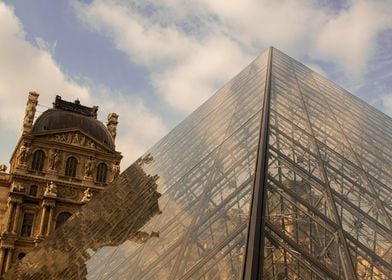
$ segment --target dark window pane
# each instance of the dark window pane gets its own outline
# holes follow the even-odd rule
[[[98,166],[97,170],[96,179],[97,182],[101,182],[105,183],[106,182],[107,172],[107,165],[103,163],[100,163]]]
[[[56,230],[59,227],[72,216],[72,214],[68,212],[63,212],[59,214],[56,221]]]
[[[43,170],[44,161],[45,159],[45,155],[43,151],[41,150],[36,150],[33,156],[32,167],[30,167],[34,170],[41,171]]]
[[[31,236],[32,226],[33,226],[34,214],[30,213],[25,213],[24,215],[22,227],[21,234],[22,237],[29,237]]]
[[[29,195],[34,196],[38,195],[37,194],[38,187],[34,185],[32,186],[31,186],[29,191]]]
[[[65,176],[74,177],[76,176],[77,161],[75,157],[70,157],[67,159],[65,171]]]

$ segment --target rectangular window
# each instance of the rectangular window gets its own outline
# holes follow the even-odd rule
[[[34,214],[30,213],[25,213],[24,215],[22,227],[21,234],[22,237],[30,237],[31,235],[33,223],[34,218]]]

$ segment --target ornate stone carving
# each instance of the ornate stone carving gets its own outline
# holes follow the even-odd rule
[[[80,140],[81,140],[78,133],[73,133],[75,134],[72,134],[70,143],[71,142],[73,144],[80,145]]]
[[[152,162],[153,160],[153,155],[152,157],[150,153],[149,153],[143,157],[140,157],[136,162],[139,166],[143,166],[144,164],[148,164]]]
[[[71,187],[68,187],[64,188],[59,188],[58,191],[58,196],[60,196],[64,198],[70,199],[79,200],[79,194],[80,194],[79,190]]]
[[[7,170],[7,166],[4,164],[0,164],[0,172],[5,173]]]
[[[82,203],[86,203],[90,201],[93,195],[93,194],[90,188],[88,188],[84,191],[83,196],[81,200]]]
[[[47,186],[44,193],[44,196],[52,196],[56,197],[57,195],[57,187],[53,182],[52,180]]]
[[[95,159],[92,157],[91,157],[86,161],[85,168],[85,174],[83,174],[87,177],[92,177],[93,172],[95,167]]]
[[[27,142],[24,142],[20,148],[19,149],[17,157],[18,163],[18,165],[24,165],[26,162],[28,158],[29,154],[29,150],[30,150],[29,146]]]
[[[51,150],[49,161],[49,167],[51,170],[55,170],[60,162],[60,158],[59,151],[58,149],[55,149]]]
[[[21,184],[17,183],[14,182],[11,187],[11,192],[17,192],[24,193],[25,191],[24,185],[23,187]]]
[[[120,167],[119,162],[116,162],[112,165],[113,179],[116,179],[120,173]]]
[[[116,131],[118,123],[118,119],[119,115],[115,113],[110,113],[107,118],[108,122],[107,123],[107,128],[113,139],[114,141],[116,137]]]
[[[24,119],[23,124],[23,131],[22,129],[23,134],[24,134],[30,131],[32,127],[33,122],[36,110],[36,107],[38,103],[38,98],[39,94],[34,92],[29,92],[28,100],[27,101],[26,106]]]

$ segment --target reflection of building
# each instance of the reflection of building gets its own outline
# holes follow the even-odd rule
[[[7,271],[12,263],[18,259],[22,259],[32,248],[68,219],[82,205],[89,201],[94,194],[104,189],[107,185],[119,172],[119,164],[122,157],[120,153],[116,151],[114,144],[118,114],[109,114],[107,127],[97,120],[97,113],[98,107],[91,108],[81,105],[78,100],[73,103],[62,100],[60,96],[57,96],[52,108],[44,112],[33,122],[38,101],[38,93],[30,92],[28,98],[21,136],[10,161],[10,169],[7,173],[4,164],[0,172],[0,215],[1,225],[0,248],[0,266],[1,272]]]
[[[392,120],[339,87],[278,50],[271,48],[260,56],[153,147],[139,160],[122,173],[116,181],[95,200],[81,209],[75,217],[42,243],[6,275],[5,279],[149,279],[247,279],[305,279],[387,280],[392,274],[392,147]]]

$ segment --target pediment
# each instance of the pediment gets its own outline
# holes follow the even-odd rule
[[[81,147],[99,151],[110,152],[114,152],[89,135],[77,129],[72,130],[61,130],[55,132],[49,131],[51,132],[35,134],[35,138],[48,140],[64,144]]]

